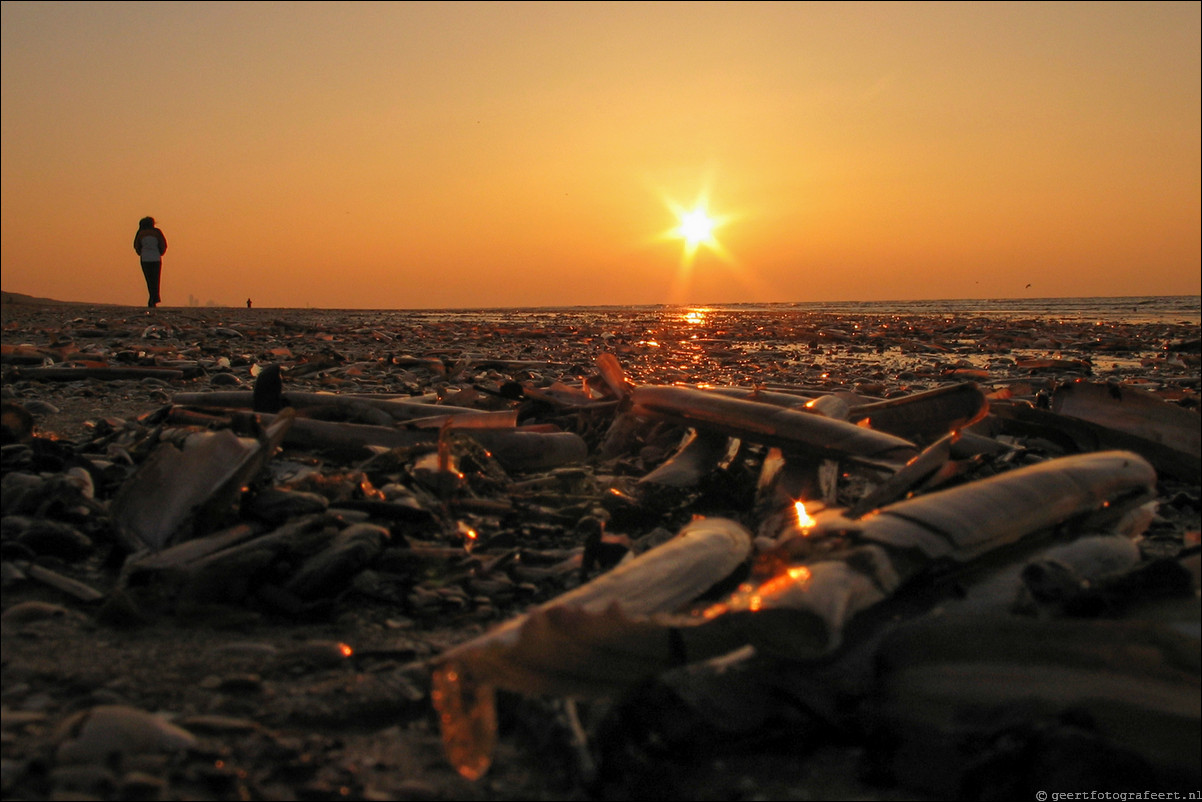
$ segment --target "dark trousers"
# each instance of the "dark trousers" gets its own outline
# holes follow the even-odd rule
[[[158,261],[148,262],[144,260],[141,265],[148,291],[148,307],[154,307],[161,301],[160,292],[160,285],[162,262]]]

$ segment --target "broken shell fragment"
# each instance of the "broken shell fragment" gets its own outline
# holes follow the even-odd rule
[[[690,431],[683,441],[675,454],[655,469],[639,479],[639,485],[665,485],[671,487],[682,488],[695,486],[702,478],[717,469],[723,458],[727,455],[729,438],[724,435],[707,432]]]
[[[122,487],[112,502],[113,516],[132,553],[148,548],[154,550],[212,531],[236,505],[244,484],[264,467],[289,429],[294,416],[285,413],[264,430],[261,441],[239,438],[227,429],[200,434],[189,440],[182,451],[167,443],[162,444]]]
[[[1146,391],[1114,384],[1101,384],[1079,380],[1058,386],[1052,395],[1051,408],[1053,412],[1091,422],[1100,426],[1130,434],[1191,456],[1196,460],[1202,457],[1202,426],[1198,413],[1166,401]]]
[[[347,586],[355,575],[367,567],[381,551],[389,536],[388,529],[371,524],[355,524],[344,529],[335,536],[326,548],[306,561],[286,584],[285,588],[302,599],[309,599],[336,592]]]
[[[323,512],[329,507],[329,500],[317,493],[293,490],[281,487],[273,487],[262,490],[243,503],[242,509],[245,514],[271,524],[281,524],[296,517]]]
[[[1131,539],[1121,535],[1107,535],[1081,538],[1071,543],[1048,550],[1037,560],[1029,562],[1022,571],[1021,578],[1026,589],[1037,602],[1066,602],[1086,593],[1091,587],[1110,575],[1116,575],[1137,565],[1140,559],[1139,549]]]
[[[883,401],[857,405],[850,410],[849,419],[852,423],[867,422],[875,429],[902,437],[926,441],[966,427],[979,420],[987,414],[989,405],[984,393],[977,384],[969,382],[906,395]]]

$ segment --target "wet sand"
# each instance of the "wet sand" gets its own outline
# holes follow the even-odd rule
[[[3,304],[3,399],[29,414],[6,409],[3,620],[4,796],[9,797],[183,798],[572,799],[605,798],[931,798],[939,795],[919,773],[891,772],[861,731],[806,704],[805,676],[786,695],[781,714],[746,730],[715,731],[714,719],[657,696],[632,693],[628,703],[585,707],[583,742],[557,699],[505,695],[496,755],[484,779],[470,783],[447,763],[430,697],[428,659],[580,584],[584,518],[603,518],[616,551],[673,533],[696,513],[741,515],[751,466],[697,492],[624,514],[601,500],[614,487],[627,488],[670,456],[681,431],[664,426],[614,456],[598,457],[615,418],[597,360],[612,354],[633,386],[681,384],[778,391],[815,399],[835,392],[864,405],[971,382],[997,402],[1036,401],[1077,380],[1136,388],[1196,415],[1199,389],[1198,327],[1183,324],[1062,322],[1007,316],[868,316],[805,313],[646,311],[517,311],[474,321],[466,314],[258,309],[143,309],[29,302]],[[519,410],[519,423],[577,434],[589,451],[584,462],[526,470],[462,452],[468,484],[449,489],[417,468],[426,446],[412,446],[396,468],[383,469],[364,454],[284,444],[270,480],[325,496],[323,515],[387,529],[389,542],[332,586],[307,595],[296,591],[296,555],[249,576],[255,587],[214,586],[183,604],[170,581],[154,576],[147,586],[122,586],[123,550],[112,535],[109,504],[130,475],[173,430],[231,426],[229,415],[186,421],[176,409],[181,395],[252,390],[267,365],[283,367],[283,392],[412,399],[485,411]],[[1161,477],[1152,542],[1174,557],[1198,548],[1198,481]],[[96,503],[56,502],[55,490],[17,510],[15,475],[65,476],[78,457],[90,462]],[[73,761],[62,750],[83,740],[79,713],[116,705],[121,755]],[[367,501],[384,498],[385,476],[413,492],[419,512],[410,520],[382,516]],[[131,709],[166,714],[188,737],[186,748],[132,718]],[[31,531],[27,518],[64,521],[86,540]],[[31,564],[97,593],[43,581]],[[500,559],[510,567],[486,578],[479,569]],[[1022,446],[1050,457],[1057,447],[1042,441]]]

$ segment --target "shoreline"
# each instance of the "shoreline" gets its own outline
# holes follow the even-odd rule
[[[795,313],[799,312],[879,315],[893,310],[900,315],[924,315],[1060,317],[1095,319],[1099,322],[1168,322],[1197,325],[1202,324],[1202,295],[1160,296],[1017,297],[989,299],[921,299],[864,301],[842,300],[838,301],[748,302],[704,304],[574,305],[558,306],[384,309],[368,308],[277,307],[262,306],[244,310],[248,312],[297,313],[332,313],[435,316],[442,315],[577,314],[619,312],[647,314],[681,309],[720,310],[755,313]],[[0,306],[30,306],[144,310],[141,306],[47,299],[3,291]],[[208,306],[159,306],[160,310],[214,314],[224,311],[236,312],[244,309],[242,305]]]

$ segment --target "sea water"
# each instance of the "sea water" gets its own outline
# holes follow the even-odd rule
[[[762,315],[800,313],[829,314],[872,317],[883,316],[918,317],[922,316],[961,317],[984,316],[1072,322],[1157,323],[1196,325],[1202,324],[1202,296],[1128,296],[1123,297],[971,299],[812,302],[681,305],[586,306],[420,310],[354,310],[352,314],[386,316],[400,312],[409,320],[465,321],[476,325],[520,319],[533,323],[541,320],[560,324],[574,317],[586,322],[610,316],[625,323],[661,320],[666,316],[684,315],[698,309],[713,315],[747,313]]]

